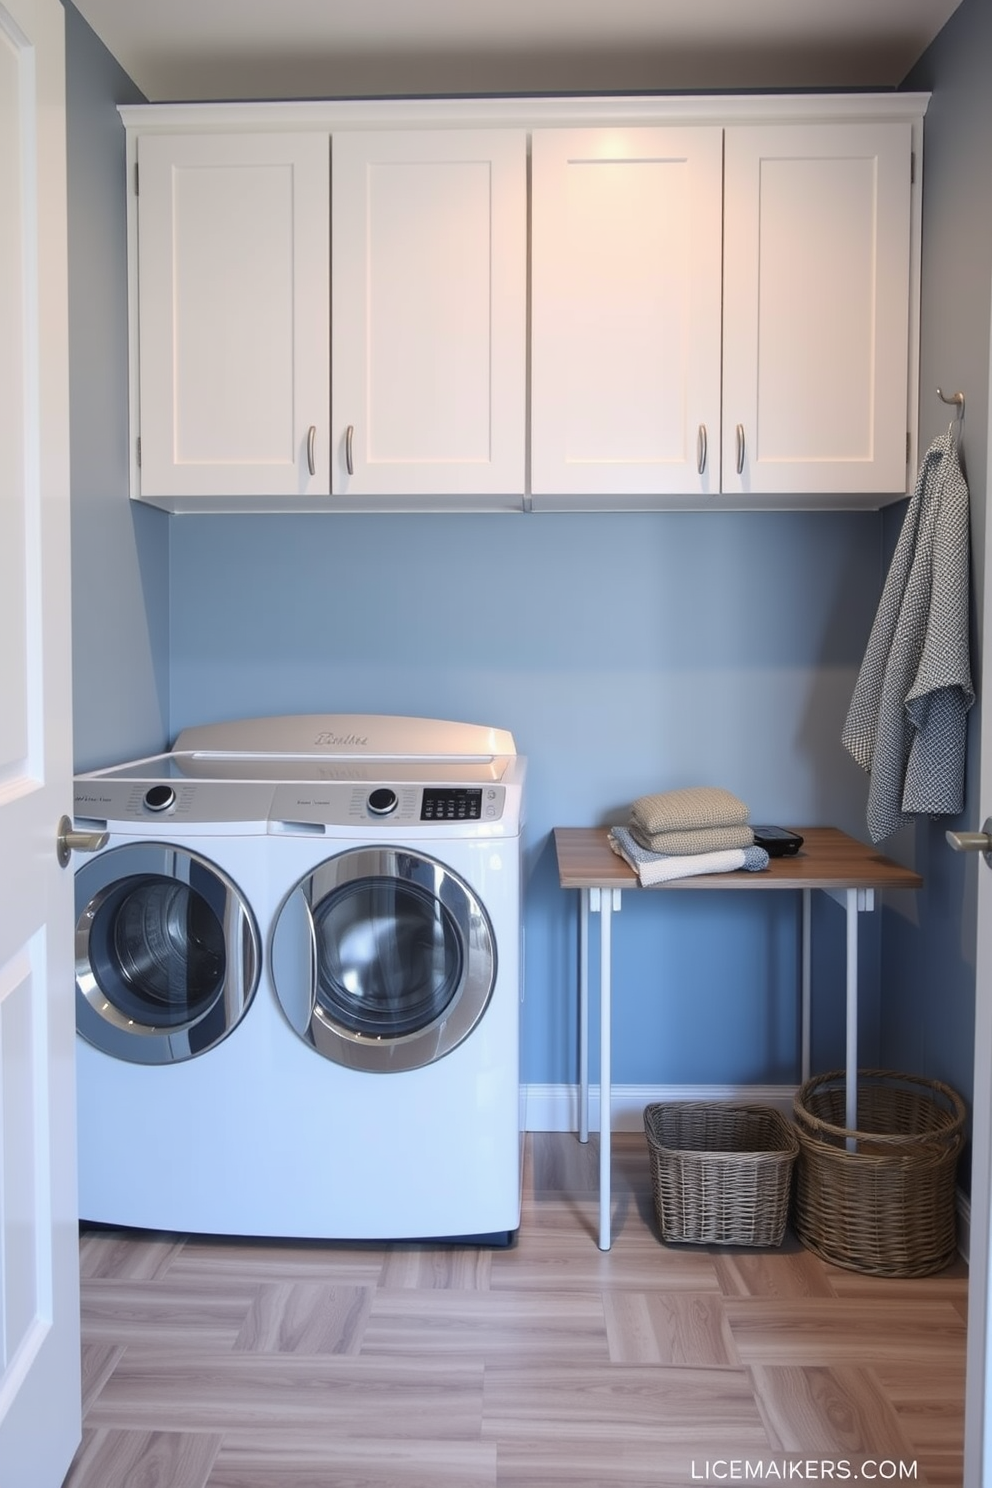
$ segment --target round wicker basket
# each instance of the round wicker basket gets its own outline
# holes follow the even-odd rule
[[[857,1128],[846,1128],[846,1084],[844,1071],[832,1071],[807,1080],[796,1094],[794,1106],[799,1143],[793,1223],[797,1236],[805,1246],[836,1266],[880,1276],[923,1276],[945,1268],[957,1254],[955,1199],[956,1167],[963,1143],[965,1107],[958,1093],[940,1082],[887,1070],[865,1069],[858,1071]]]

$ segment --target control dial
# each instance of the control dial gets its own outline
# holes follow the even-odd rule
[[[149,788],[144,797],[144,805],[150,811],[157,813],[164,812],[174,805],[176,800],[175,790],[170,786],[165,784],[158,784]]]
[[[369,811],[373,814],[379,816],[387,816],[397,808],[398,800],[396,792],[390,788],[382,787],[372,791],[368,797],[367,804]]]

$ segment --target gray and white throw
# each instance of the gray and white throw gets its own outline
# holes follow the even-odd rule
[[[912,819],[913,814],[957,814],[963,807],[966,719],[975,697],[971,679],[969,641],[969,493],[951,431],[932,442],[924,457],[892,560],[842,734],[843,745],[870,775],[866,821],[873,842],[879,842]]]
[[[690,855],[671,855],[645,850],[625,827],[615,826],[608,831],[608,842],[613,852],[625,860],[637,875],[642,887],[657,886],[680,879],[710,874],[724,873],[742,869],[752,872],[764,870],[769,866],[769,855],[766,850],[755,845],[735,849],[704,852]]]

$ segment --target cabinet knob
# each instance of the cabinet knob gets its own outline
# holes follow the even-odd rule
[[[346,432],[345,447],[346,468],[349,476],[354,475],[353,449],[354,425],[349,425]]]
[[[697,440],[697,467],[698,473],[702,476],[705,472],[707,457],[707,432],[705,424],[700,424],[698,429]]]
[[[307,458],[308,468],[310,476],[314,476],[316,472],[315,465],[315,448],[316,426],[310,425],[307,438]]]
[[[737,454],[736,469],[738,475],[742,475],[744,468],[746,448],[745,433],[744,424],[738,423],[736,427]]]

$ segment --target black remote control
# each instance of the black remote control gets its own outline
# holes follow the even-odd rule
[[[801,835],[777,826],[762,825],[752,827],[755,845],[762,847],[767,851],[770,857],[795,855],[804,841]]]

